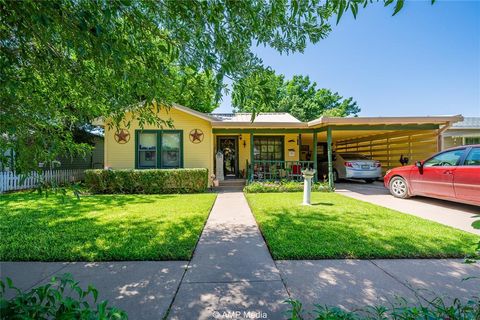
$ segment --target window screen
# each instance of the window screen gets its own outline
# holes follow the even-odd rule
[[[157,156],[157,133],[140,133],[139,136],[138,148],[139,156],[138,163],[139,167],[144,168],[156,168],[157,160],[156,162]]]
[[[180,134],[178,133],[163,133],[162,138],[162,150],[161,148],[162,156],[162,168],[180,168],[181,153]]]
[[[280,161],[284,159],[283,141],[284,137],[281,136],[277,137],[254,137],[254,160],[261,160]]]

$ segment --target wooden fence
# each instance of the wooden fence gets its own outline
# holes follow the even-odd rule
[[[389,133],[368,137],[359,138],[340,141],[336,142],[336,152],[341,153],[355,152],[365,154],[370,156],[374,159],[380,161],[382,165],[382,170],[385,171],[395,167],[402,166],[399,160],[401,156],[409,158],[409,164],[413,164],[418,160],[423,160],[438,151],[438,133],[434,130],[422,131],[406,131]]]
[[[0,172],[0,193],[7,191],[29,189],[36,187],[41,180],[49,183],[53,183],[60,185],[82,180],[84,176],[84,169],[63,169],[61,170],[45,170],[40,173],[36,172],[32,172],[26,175],[18,175],[13,171],[6,171]]]

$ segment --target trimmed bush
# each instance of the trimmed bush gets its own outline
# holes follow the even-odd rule
[[[208,187],[208,170],[204,168],[195,168],[191,169],[154,169],[136,170],[132,169],[120,170],[85,170],[85,183],[92,193],[111,194],[161,194],[184,193],[198,193],[205,192]]]
[[[243,191],[246,193],[268,193],[291,192],[299,192],[303,191],[304,186],[304,182],[292,181],[267,181],[263,182],[253,182],[244,187]],[[328,183],[322,182],[312,183],[312,191],[323,192],[328,192],[330,191]]]

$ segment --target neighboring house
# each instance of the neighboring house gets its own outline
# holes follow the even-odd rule
[[[287,113],[260,113],[251,123],[251,115],[243,113],[231,114],[204,114],[180,105],[175,105],[168,109],[162,109],[158,115],[161,119],[172,119],[174,128],[160,128],[147,125],[142,130],[132,113],[126,113],[125,123],[129,122],[130,126],[117,128],[108,126],[109,119],[99,120],[93,124],[105,127],[105,168],[119,169],[132,168],[207,168],[210,173],[215,173],[217,151],[223,153],[223,170],[225,178],[272,179],[298,179],[301,175],[301,170],[307,167],[316,168],[318,155],[331,153],[333,149],[342,152],[359,152],[367,154],[380,161],[384,170],[400,165],[399,158],[407,156],[411,162],[423,159],[438,151],[438,137],[442,129],[451,124],[464,119],[460,116],[394,117],[358,117],[346,118],[324,117],[308,122],[302,122]]]
[[[92,152],[88,153],[85,155],[78,155],[74,157],[61,157],[57,160],[60,162],[60,166],[55,169],[102,169],[104,166],[104,140],[103,135],[96,134],[93,138],[93,147]]]
[[[445,149],[457,146],[465,145],[480,144],[480,117],[464,117],[463,121],[452,124],[452,126],[445,130],[442,134],[442,150]]]
[[[78,155],[74,157],[59,157],[57,163],[50,165],[41,164],[39,165],[45,169],[51,169],[49,168],[59,169],[100,169],[104,167],[104,140],[103,133],[97,132],[91,132],[92,139],[93,143],[93,147],[92,152],[88,153],[84,155]],[[10,158],[9,165],[3,166],[0,162],[0,171],[8,171],[12,170],[13,166],[13,160],[15,155],[14,151],[10,149],[6,151],[4,155],[9,158]]]

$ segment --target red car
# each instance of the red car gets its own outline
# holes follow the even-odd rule
[[[387,171],[384,180],[385,187],[389,189],[392,195],[399,198],[406,198],[417,195],[442,199],[480,206],[480,145],[470,145],[468,146],[456,147],[438,153],[424,161],[418,161],[413,165],[400,167]]]

